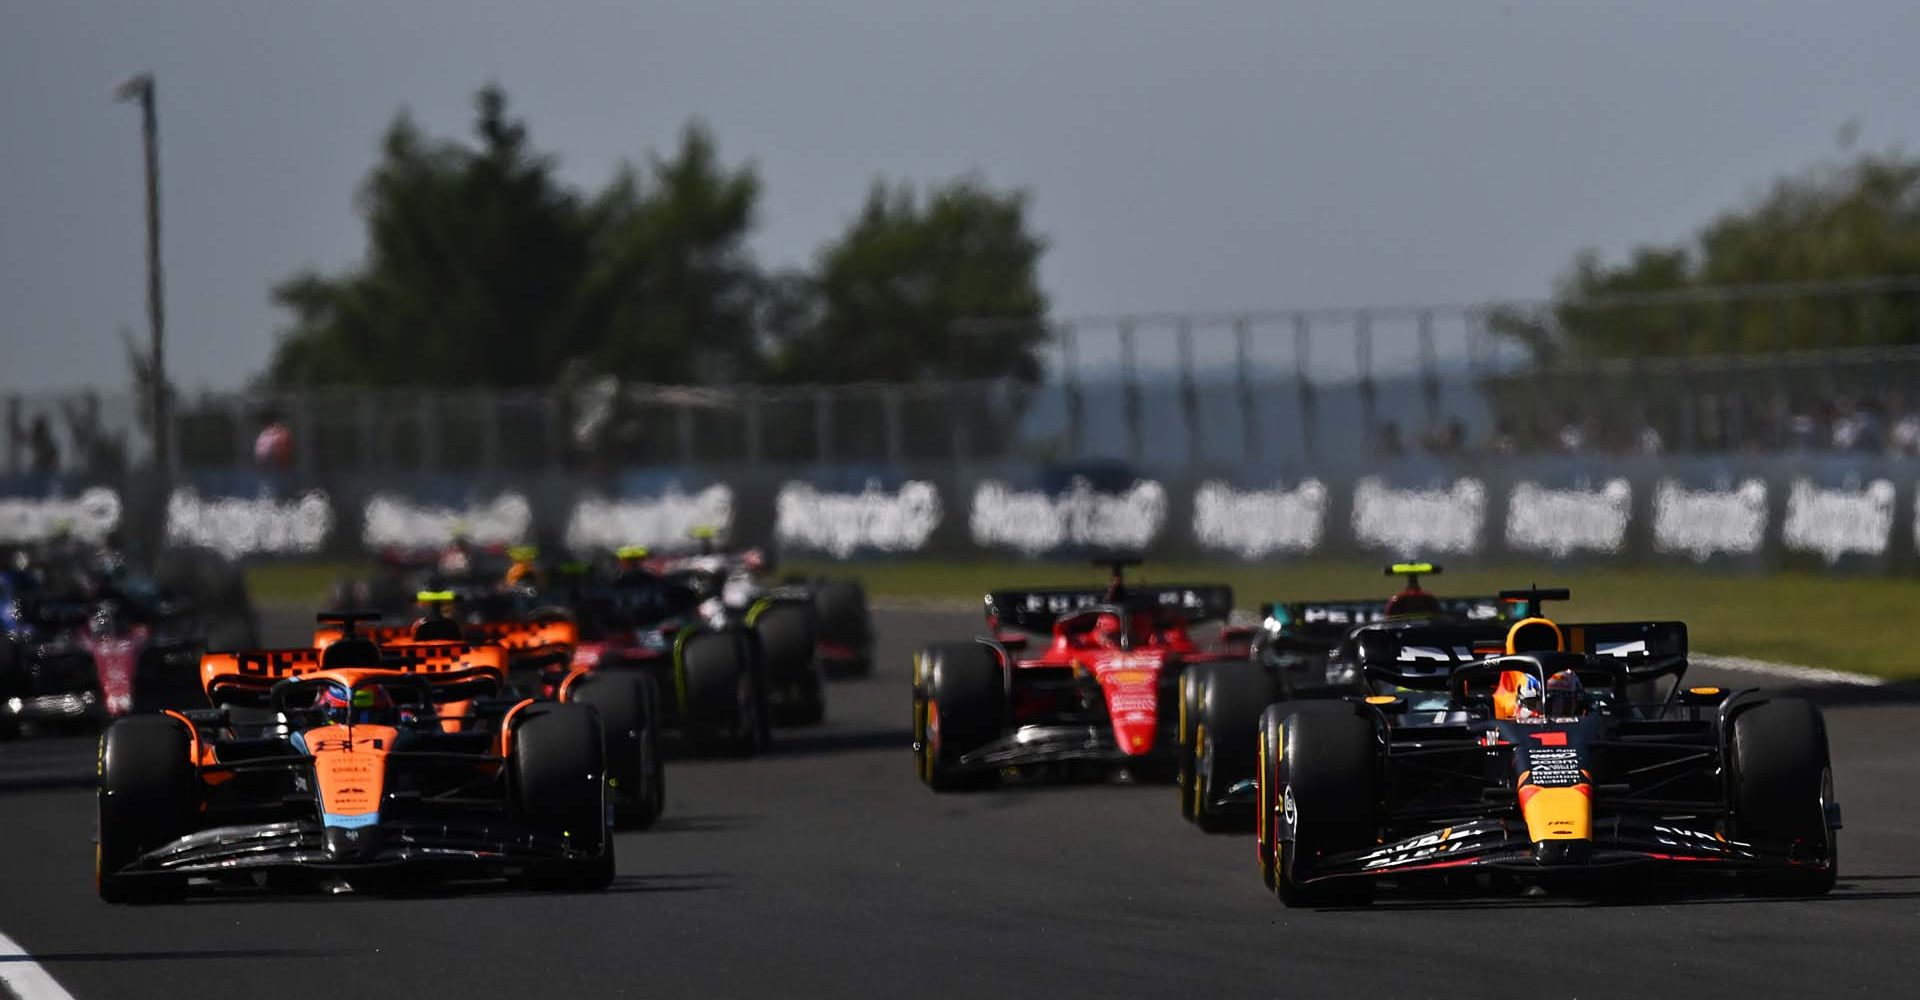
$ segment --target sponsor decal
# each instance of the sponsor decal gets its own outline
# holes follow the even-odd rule
[[[527,539],[532,523],[532,509],[525,495],[508,491],[485,503],[470,502],[463,508],[420,504],[390,493],[376,493],[363,508],[362,543],[369,548],[407,548],[420,549],[445,547],[459,535],[481,545],[511,544]]]
[[[1654,546],[1661,553],[1683,553],[1702,563],[1716,554],[1751,555],[1761,548],[1768,522],[1767,485],[1759,479],[1747,479],[1731,490],[1690,490],[1671,480],[1662,481],[1656,492],[1654,506]]]
[[[860,493],[823,492],[804,482],[785,482],[776,498],[775,536],[783,545],[820,550],[842,559],[862,549],[883,552],[915,552],[924,548],[944,517],[938,489],[931,483],[912,480],[893,493],[882,489],[877,481],[869,481]]]
[[[1194,537],[1200,545],[1253,558],[1277,552],[1302,553],[1317,550],[1322,540],[1330,493],[1320,481],[1309,478],[1290,489],[1278,484],[1271,490],[1238,490],[1223,482],[1206,481],[1195,492]]]
[[[565,544],[573,550],[584,551],[632,545],[663,547],[683,545],[695,529],[712,529],[718,537],[725,538],[733,525],[734,490],[722,483],[689,494],[677,482],[669,484],[660,495],[610,500],[591,496],[574,504],[565,531]]]
[[[1611,479],[1598,490],[1545,488],[1530,482],[1519,482],[1510,494],[1505,532],[1505,542],[1511,549],[1542,552],[1561,559],[1579,550],[1615,554],[1622,550],[1631,513],[1632,489],[1626,479]]]
[[[1858,489],[1822,489],[1806,479],[1797,479],[1790,487],[1781,541],[1789,550],[1819,554],[1830,566],[1847,554],[1884,555],[1888,548],[1894,516],[1895,487],[1889,480],[1877,479]]]
[[[1470,553],[1478,551],[1486,510],[1486,489],[1481,481],[1462,477],[1447,487],[1427,490],[1392,488],[1376,477],[1365,478],[1356,485],[1353,500],[1352,527],[1361,544],[1404,553]]]
[[[976,545],[1012,548],[1027,554],[1037,554],[1067,547],[1087,547],[1126,550],[1145,548],[1157,537],[1167,517],[1168,501],[1165,488],[1158,482],[1142,480],[1120,494],[1096,492],[1084,478],[1075,478],[1069,491],[1055,496],[1035,491],[1016,491],[997,481],[982,481],[973,495],[969,519],[970,534]]]
[[[116,491],[102,487],[85,489],[77,497],[65,498],[57,495],[45,498],[0,498],[0,542],[15,543],[44,541],[63,530],[76,538],[90,542],[100,542],[119,525],[122,513],[121,499]]]
[[[321,551],[330,535],[335,518],[327,494],[314,490],[294,499],[282,501],[264,497],[252,500],[234,497],[201,498],[192,488],[176,489],[169,497],[166,514],[165,538],[169,544],[207,547],[230,557],[258,554],[303,554]]]
[[[1449,827],[1442,830],[1382,848],[1361,858],[1361,868],[1374,869],[1402,865],[1425,860],[1457,850],[1459,845],[1454,839],[1455,828]]]

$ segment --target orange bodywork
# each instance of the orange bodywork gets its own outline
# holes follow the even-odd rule
[[[377,813],[383,796],[387,754],[398,735],[398,730],[390,726],[363,725],[329,725],[306,731],[303,735],[309,753],[313,759],[323,818],[328,825]]]

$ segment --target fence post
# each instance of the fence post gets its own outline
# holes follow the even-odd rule
[[[416,418],[419,425],[420,454],[417,467],[424,471],[431,471],[438,468],[440,437],[440,427],[438,421],[438,409],[433,405],[437,397],[437,392],[425,391],[416,396]]]
[[[1193,333],[1191,320],[1182,319],[1177,327],[1176,336],[1177,340],[1181,402],[1188,440],[1187,464],[1189,468],[1199,464],[1204,450],[1203,431],[1200,415],[1198,392],[1194,382]]]
[[[689,403],[684,398],[675,404],[676,433],[678,446],[678,461],[684,467],[691,466],[694,461],[695,450],[693,413]]]
[[[18,393],[9,393],[7,404],[7,428],[8,434],[7,461],[9,475],[17,475],[21,472],[22,430],[23,401]]]
[[[897,471],[904,466],[904,439],[902,423],[902,403],[899,385],[888,385],[882,391],[882,398],[885,422],[885,444],[888,464]]]
[[[833,430],[832,399],[826,387],[815,388],[813,400],[816,451],[815,460],[817,465],[824,466],[831,462],[833,453],[832,442]]]
[[[1441,391],[1433,329],[1433,316],[1431,310],[1422,310],[1417,317],[1417,326],[1422,374],[1422,385],[1428,431],[1437,431],[1441,422]]]
[[[1069,324],[1061,324],[1061,334],[1063,383],[1067,440],[1069,457],[1077,457],[1082,453],[1084,425],[1084,401],[1078,377],[1077,329]]]
[[[1362,412],[1363,439],[1371,449],[1377,449],[1380,442],[1376,400],[1376,390],[1372,373],[1372,318],[1369,312],[1360,309],[1353,317],[1355,339],[1356,367],[1358,374],[1358,387]]]
[[[758,464],[762,455],[762,415],[760,394],[761,390],[756,387],[746,387],[744,396],[743,413],[744,449],[746,459],[749,464]]]
[[[1128,454],[1132,463],[1140,461],[1144,452],[1144,437],[1142,425],[1142,402],[1140,389],[1136,376],[1135,330],[1131,320],[1121,321],[1119,331],[1122,366],[1124,418],[1128,433]]]
[[[1295,369],[1300,416],[1301,442],[1304,456],[1310,458],[1315,454],[1317,439],[1315,392],[1310,373],[1311,351],[1311,323],[1306,313],[1295,313],[1293,317],[1295,356]]]
[[[1250,344],[1251,331],[1249,321],[1245,316],[1234,320],[1234,330],[1236,357],[1236,383],[1241,420],[1243,461],[1253,461],[1259,453],[1259,444],[1257,436],[1257,399],[1253,391],[1251,375]]]

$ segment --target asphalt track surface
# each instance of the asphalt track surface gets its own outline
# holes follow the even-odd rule
[[[1168,787],[1092,783],[937,797],[914,780],[909,749],[908,657],[920,642],[972,629],[971,615],[886,611],[877,676],[832,687],[828,725],[784,734],[777,753],[759,760],[673,763],[667,816],[656,830],[619,837],[619,879],[609,892],[554,896],[494,887],[419,897],[234,895],[154,908],[108,907],[92,895],[92,739],[85,736],[0,744],[0,927],[76,997],[870,997],[1312,997],[1911,996],[1920,971],[1920,814],[1913,778],[1920,768],[1920,697],[1907,689],[1807,689],[1826,704],[1845,819],[1840,887],[1828,898],[1764,902],[1712,891],[1633,900],[1547,897],[1391,898],[1361,911],[1286,911],[1261,888],[1248,835],[1203,835],[1181,822]],[[298,635],[299,620],[283,616],[277,629]]]

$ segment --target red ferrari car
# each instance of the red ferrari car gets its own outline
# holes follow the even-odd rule
[[[1248,658],[1251,630],[1226,624],[1234,602],[1231,587],[1210,584],[1128,585],[1122,574],[1138,559],[1100,561],[1113,570],[1105,589],[994,590],[984,597],[989,634],[974,639],[930,644],[916,655],[913,692],[914,747],[921,780],[938,791],[992,785],[1004,774],[1076,766],[1126,770],[1133,777],[1171,778],[1176,760],[1177,683],[1181,671],[1196,663]]]

